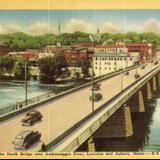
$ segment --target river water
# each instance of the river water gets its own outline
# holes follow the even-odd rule
[[[160,89],[150,101],[145,102],[146,112],[144,113],[132,114],[132,120],[134,132],[134,135],[128,138],[108,138],[98,139],[94,139],[96,151],[104,151],[102,152],[114,151],[160,151]],[[80,151],[87,151],[87,144],[86,142],[77,150]]]
[[[8,106],[17,103],[15,102],[20,102],[25,100],[25,85],[24,83],[6,82],[0,82],[0,108],[4,108]],[[28,98],[31,98],[45,93],[49,91],[50,91],[50,87],[46,86],[40,86],[38,81],[29,81],[28,84]]]

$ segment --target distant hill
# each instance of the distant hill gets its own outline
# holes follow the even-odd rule
[[[5,43],[9,44],[14,51],[22,51],[28,49],[39,49],[47,45],[54,44],[58,43],[56,42],[60,42],[64,45],[67,45],[74,44],[82,42],[90,42],[89,33],[87,33],[76,31],[78,32],[70,33],[64,33],[59,35],[51,34],[47,34],[34,36],[30,35],[20,32],[18,32],[10,34],[1,34],[0,37],[0,43]],[[107,41],[108,40],[109,40],[108,43],[114,43],[118,41],[123,41],[142,42],[140,41],[152,42],[156,43],[160,49],[160,34],[156,34],[151,32],[147,33],[140,33],[130,32],[128,33],[117,33],[113,34],[109,33],[101,33],[101,41],[102,43]]]

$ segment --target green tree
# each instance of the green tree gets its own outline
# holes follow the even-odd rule
[[[43,58],[42,58],[38,60],[38,64],[40,71],[42,75],[41,76],[41,80],[44,82],[50,83],[53,82],[55,77],[56,71],[55,58],[53,57],[45,57]]]
[[[9,56],[1,56],[0,59],[0,74],[2,75],[8,73],[12,73],[13,68],[15,64],[15,62],[13,58]]]
[[[81,61],[81,63],[82,73],[85,75],[83,76],[88,76],[89,74],[90,61],[85,59]]]
[[[67,67],[67,63],[65,58],[63,54],[58,54],[57,56],[56,54],[54,58],[56,70],[56,74],[59,75],[62,73],[62,68],[66,68]]]
[[[25,78],[25,62],[27,62],[27,59],[26,59],[22,57],[16,57],[16,63],[15,63],[13,71],[16,79],[20,80],[24,80]],[[30,74],[28,69],[28,80],[30,78]]]

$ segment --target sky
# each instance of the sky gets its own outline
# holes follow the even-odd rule
[[[34,35],[39,35],[47,33],[51,33],[58,34],[58,23],[60,20],[61,26],[61,32],[63,33],[67,32],[71,33],[76,31],[80,31],[90,33],[96,33],[98,27],[101,33],[107,32],[112,33],[116,33],[120,32],[122,33],[134,31],[132,32],[151,32],[160,33],[160,10],[0,10],[0,34],[7,33],[19,32],[23,32]]]

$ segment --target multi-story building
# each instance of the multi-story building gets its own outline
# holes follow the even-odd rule
[[[20,56],[25,58],[29,60],[30,61],[36,61],[38,58],[38,53],[33,52],[29,52],[23,51],[25,52],[10,52],[9,55],[12,56]]]
[[[140,60],[141,62],[150,61],[154,56],[155,58],[156,50],[156,45],[154,43],[138,42],[130,42],[126,44],[127,49],[128,47],[128,52],[139,52]]]
[[[123,45],[118,45],[114,44],[116,45],[99,45],[95,47],[95,53],[99,52],[104,53],[127,53],[128,51],[128,49]]]
[[[7,55],[10,51],[11,53],[11,49],[9,45],[7,44],[0,44],[0,56]]]
[[[138,63],[138,57],[132,56],[128,56],[128,54],[124,53],[95,53],[94,56],[93,60],[94,70],[96,76],[100,76],[108,73],[113,72],[117,70],[123,69],[134,65]]]
[[[64,54],[66,60],[69,66],[77,66],[77,62],[82,60],[86,60],[85,59],[90,61],[91,63],[93,60],[94,49],[92,48],[88,48],[90,49],[73,49],[65,51]]]

